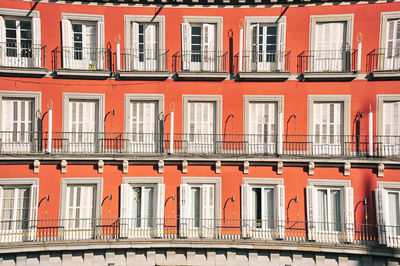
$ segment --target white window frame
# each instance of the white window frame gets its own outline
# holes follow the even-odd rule
[[[67,228],[65,233],[64,231],[62,235],[65,239],[73,240],[84,239],[89,239],[94,237],[94,232],[96,224],[100,222],[102,214],[102,207],[101,205],[103,197],[103,178],[81,177],[77,178],[73,178],[61,178],[60,193],[60,211],[59,216],[62,223],[65,223],[66,216],[67,200],[67,186],[77,186],[81,185],[83,186],[87,185],[96,187],[96,193],[97,194],[93,195],[95,202],[94,209],[94,220],[88,228],[72,230]]]
[[[41,47],[41,30],[40,13],[39,11],[25,10],[16,9],[0,8],[0,50],[5,52],[0,52],[0,66],[15,67],[24,67],[37,68],[41,67],[42,54]],[[5,51],[6,32],[5,31],[4,18],[18,19],[31,20],[32,41],[32,45],[33,49],[31,58],[24,58],[20,56],[15,57],[7,57]]]
[[[3,195],[3,187],[25,187],[30,186],[29,212],[28,217],[28,228],[19,230],[15,229],[11,230],[0,229],[0,243],[9,242],[32,241],[36,239],[36,231],[38,216],[39,189],[39,178],[1,178],[0,181],[0,217],[2,213]],[[1,216],[0,220],[2,220]]]
[[[315,103],[323,102],[324,103],[335,103],[339,102],[343,104],[343,138],[351,134],[351,95],[309,95],[308,98],[308,140],[310,143],[314,143],[315,134],[314,129],[314,107]],[[332,147],[327,146],[321,150],[321,149],[312,148],[314,153],[334,155],[342,154],[346,149],[344,149],[343,144],[346,140],[340,142],[340,148],[335,148],[336,144]]]
[[[182,107],[183,105],[182,114],[183,117],[182,122],[183,132],[186,139],[182,139],[186,144],[188,151],[193,152],[205,152],[207,153],[215,151],[216,148],[215,145],[206,145],[206,148],[200,144],[200,147],[195,144],[197,143],[192,143],[192,146],[189,142],[189,134],[188,130],[189,116],[188,108],[189,102],[215,102],[215,133],[216,135],[214,139],[217,140],[218,135],[220,135],[222,131],[222,107],[223,95],[182,95]],[[218,141],[214,141],[215,144]],[[207,142],[206,144],[211,144]],[[186,148],[184,144],[184,149]]]
[[[121,188],[120,217],[120,236],[126,238],[140,238],[163,237],[164,233],[164,218],[165,190],[165,186],[163,182],[163,177],[123,177]],[[152,226],[143,226],[145,221],[141,221],[141,225],[139,228],[136,224],[137,221],[133,219],[133,216],[130,212],[131,205],[126,203],[131,201],[131,193],[132,187],[138,187],[136,186],[147,187],[153,187],[153,209],[154,207]]]
[[[179,213],[180,217],[180,228],[179,232],[181,237],[190,238],[196,238],[200,237],[205,238],[213,238],[216,231],[215,229],[219,226],[221,218],[221,177],[182,177],[181,180],[180,195],[179,199],[180,199],[179,207],[180,211]],[[214,219],[202,219],[203,216],[200,209],[200,227],[195,227],[193,223],[193,219],[187,216],[189,215],[187,203],[184,203],[185,199],[182,199],[182,185],[188,186],[187,194],[190,194],[190,187],[199,187],[201,188],[205,185],[210,185],[214,186]],[[202,204],[202,189],[200,189],[200,207]],[[184,207],[183,204],[187,204]]]
[[[69,117],[69,102],[72,100],[90,100],[97,101],[98,105],[98,121],[96,121],[96,133],[104,133],[104,127],[105,105],[105,94],[83,93],[63,93],[63,126],[62,124],[63,132],[67,135],[62,137],[65,139],[73,139],[70,132]],[[71,148],[71,152],[75,151],[76,152],[93,152],[96,141],[98,142],[98,139],[93,139],[93,147],[89,145],[85,147],[81,146],[80,147],[78,142],[77,145],[71,144],[69,148]]]
[[[383,70],[398,70],[400,66],[400,57],[396,57],[396,62],[392,62],[393,65],[394,63],[396,67],[394,67],[394,65],[390,66],[387,65],[387,59],[386,55],[388,47],[387,48],[388,32],[388,23],[391,19],[392,20],[400,19],[400,13],[399,11],[396,11],[392,12],[382,12],[381,14],[380,29],[379,46],[381,49],[385,49],[384,56],[379,58],[379,62],[378,63],[379,65],[378,69]]]
[[[376,217],[378,229],[378,239],[380,244],[385,245],[392,248],[400,248],[400,235],[397,234],[398,228],[394,228],[390,225],[389,216],[389,211],[388,192],[394,191],[400,193],[400,182],[378,181],[377,183],[377,187],[375,191],[375,203]]]
[[[341,241],[350,243],[354,241],[354,195],[350,180],[316,179],[309,179],[306,189],[306,207],[307,219],[308,239],[313,241],[331,243],[337,243]],[[341,216],[341,231],[321,231],[318,227],[318,221],[314,217],[319,217],[318,210],[317,189],[333,189],[340,190]]]
[[[104,61],[106,55],[102,53],[105,52],[105,40],[104,19],[104,15],[85,14],[69,13],[61,13],[62,25],[62,34],[63,60],[63,64],[62,68],[72,69],[87,70],[104,70],[105,66],[105,62]],[[94,66],[90,66],[88,60],[74,60],[74,53],[73,42],[72,40],[73,36],[72,27],[70,30],[68,26],[75,22],[80,23],[92,23],[96,24],[96,47],[97,51],[96,56],[96,61]],[[88,63],[88,66],[86,67],[85,63]],[[68,35],[72,33],[72,36]]]
[[[128,150],[132,152],[148,152],[152,153],[157,151],[159,148],[159,138],[157,140],[157,136],[159,137],[160,129],[160,125],[159,120],[160,114],[164,113],[164,94],[125,94],[125,105],[124,128],[124,132],[128,133],[127,139],[129,140]],[[133,137],[129,135],[132,127],[132,119],[130,115],[132,110],[131,109],[131,101],[153,101],[157,102],[158,109],[158,113],[155,118],[156,126],[154,134],[154,139],[151,135],[146,141],[142,147],[139,142],[133,142],[132,138]]]
[[[243,178],[243,183],[241,187],[241,221],[242,237],[246,238],[263,239],[284,239],[285,235],[285,227],[286,223],[285,216],[286,207],[285,200],[285,193],[284,178],[265,178],[259,177],[257,178]],[[254,209],[251,207],[254,203],[252,197],[252,188],[272,188],[274,196],[274,223],[273,228],[268,228],[266,221],[261,221],[261,227],[257,227],[257,222],[252,219],[253,214],[249,213]]]
[[[247,137],[249,153],[264,153],[275,154],[277,151],[278,137],[275,144],[271,141],[273,137],[269,138],[268,139],[267,143],[263,142],[264,146],[258,147],[259,143],[257,139],[251,139],[249,130],[250,120],[249,116],[250,114],[250,103],[274,103],[277,105],[276,116],[276,135],[284,134],[283,130],[283,125],[281,125],[279,120],[280,113],[282,113],[282,117],[284,117],[284,95],[244,95],[243,98],[244,109],[243,122],[245,126],[244,129],[244,133]],[[256,144],[256,147],[251,147],[251,144]]]
[[[244,63],[243,72],[251,72],[256,70],[260,72],[281,71],[285,71],[285,62],[286,40],[286,16],[245,16],[245,35],[244,50],[243,59]],[[253,64],[252,43],[252,32],[251,27],[255,24],[268,24],[272,26],[274,25],[277,27],[276,48],[276,54],[267,54],[266,51],[263,51],[263,57],[268,56],[276,56],[275,62],[271,62],[266,64],[260,64],[258,60],[258,52],[257,56],[256,64]],[[257,39],[259,35],[257,31]],[[257,52],[259,48],[257,47]]]
[[[384,130],[384,102],[400,101],[400,94],[378,94],[377,97],[376,117],[377,119],[376,128],[377,136],[381,136],[382,140],[377,137],[376,141],[378,144],[377,148],[380,155],[387,156],[400,155],[400,136],[394,136],[388,140],[387,136],[383,136]]]
[[[41,92],[19,91],[0,91],[0,120],[3,116],[2,111],[3,107],[2,102],[3,104],[3,98],[10,98],[33,99],[33,114],[32,129],[33,135],[34,137],[37,130],[38,126],[38,119],[37,114],[41,113],[41,100],[42,94]],[[0,149],[4,151],[17,152],[26,152],[35,151],[34,140],[32,142],[26,143],[25,142],[21,143],[10,143],[12,144],[3,143],[0,147]],[[0,131],[4,131],[2,127],[2,120],[0,126]],[[7,138],[10,136],[3,135],[2,138]]]

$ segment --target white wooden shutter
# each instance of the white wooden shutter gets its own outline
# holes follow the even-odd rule
[[[13,131],[13,120],[12,118],[14,117],[13,106],[14,101],[10,99],[4,99],[3,97],[2,104],[2,131]],[[7,139],[9,138],[9,134],[5,134],[4,138],[3,136],[3,142],[5,137]]]
[[[139,24],[135,22],[132,22],[131,25],[131,46],[128,48],[132,49],[130,51],[130,64],[131,70],[138,70],[139,68]]]
[[[97,69],[100,70],[104,70],[105,68],[105,64],[106,52],[104,42],[104,22],[100,21],[98,21],[97,24],[97,47],[93,47],[98,49],[97,56]]]
[[[186,184],[181,184],[180,187],[180,227],[179,234],[180,232],[180,237],[188,237],[188,225],[190,221],[189,220],[189,207],[190,209],[189,202],[189,197],[190,187]]]
[[[208,71],[214,71],[215,69],[216,60],[215,41],[215,25],[213,24],[203,24],[202,31],[202,54],[203,70]]]
[[[38,207],[39,187],[38,185],[31,185],[30,192],[30,198],[29,219],[28,240],[32,241],[36,239],[37,219],[38,219],[37,214]]]
[[[317,232],[316,231],[316,227],[315,223],[317,218],[316,216],[317,204],[317,189],[313,186],[307,186],[306,189],[307,218],[308,239],[311,240],[316,240],[317,235],[316,237]]]
[[[384,106],[383,108],[384,112],[383,114],[384,120],[384,127],[383,132],[384,136],[399,136],[400,134],[400,102],[384,102]]]
[[[202,188],[202,199],[201,206],[202,210],[201,214],[201,222],[202,226],[201,235],[203,237],[212,237],[214,233],[215,216],[214,213],[215,198],[214,189],[214,185],[203,185]]]
[[[5,22],[3,16],[0,15],[0,66],[5,66],[6,61],[6,33]]]
[[[189,23],[183,23],[181,24],[182,42],[182,52],[181,50],[182,69],[183,71],[188,70],[189,70],[191,59],[191,28]]]
[[[155,236],[157,237],[161,237],[161,239],[164,235],[164,212],[165,192],[165,184],[157,184],[157,206],[155,207],[156,213],[155,217],[156,219],[156,232]]]
[[[255,71],[258,69],[257,67],[259,59],[258,60],[259,52],[258,53],[259,45],[259,24],[255,24],[251,25],[251,69],[246,69],[249,67],[245,67],[245,71]]]
[[[251,218],[252,203],[251,200],[251,186],[250,186],[246,184],[242,184],[241,189],[241,204],[242,202],[241,209],[241,227],[242,237],[247,238],[251,236],[250,229],[250,224],[252,223]]]
[[[128,237],[129,235],[128,231],[130,230],[129,226],[131,218],[132,220],[131,209],[132,209],[131,202],[133,201],[132,192],[132,188],[130,184],[121,184],[120,195],[121,198],[120,203],[120,236],[123,237]]]
[[[351,187],[345,187],[344,190],[344,227],[345,241],[351,243],[354,241],[354,205],[353,192],[353,188]]]
[[[388,223],[389,219],[388,209],[389,205],[388,198],[388,193],[385,189],[379,188],[378,187],[375,191],[375,201],[376,215],[378,230],[379,243],[383,245],[387,245],[389,241],[390,236],[391,237],[389,228],[387,228]]]
[[[158,56],[157,45],[157,38],[156,40],[157,34],[157,29],[155,24],[146,24],[145,29],[145,70],[150,71],[156,71],[157,69],[157,60]]]
[[[33,39],[32,37],[33,49],[32,53],[33,66],[37,68],[41,67],[41,58],[42,54],[41,47],[41,22],[40,18],[32,18],[32,25]]]
[[[276,189],[275,198],[276,198],[275,203],[276,208],[277,232],[277,238],[282,239],[284,239],[285,235],[285,207],[285,187],[282,185],[277,185]]]
[[[73,35],[72,24],[70,20],[64,19],[61,21],[62,27],[62,57],[63,63],[61,67],[64,68],[72,68],[73,64],[73,60],[74,56],[73,51],[74,51],[73,44]]]
[[[278,25],[278,38],[279,42],[277,48],[278,51],[276,52],[278,65],[278,70],[283,71],[285,70],[285,46],[286,26],[286,19],[282,17]]]

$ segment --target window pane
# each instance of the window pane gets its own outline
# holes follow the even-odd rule
[[[141,208],[142,194],[141,196],[142,191],[141,187],[133,187],[133,202],[132,206],[133,206],[132,212],[134,221],[133,222],[135,226],[139,227],[141,226],[140,219],[142,218],[141,215]]]
[[[320,219],[317,219],[318,223],[317,226],[319,229],[320,230],[327,230],[328,228],[328,214],[327,216],[328,211],[327,192],[327,190],[325,190],[319,189],[317,192],[318,212],[318,218]]]
[[[392,230],[396,235],[400,233],[399,232],[398,226],[400,225],[399,221],[400,215],[399,197],[399,193],[397,192],[389,192],[388,194],[389,208],[389,225],[394,227],[388,229]]]
[[[251,217],[253,221],[251,222],[254,223],[255,227],[260,228],[261,226],[262,215],[262,211],[261,206],[262,206],[261,201],[261,188],[252,188],[252,207],[253,205],[252,215]]]

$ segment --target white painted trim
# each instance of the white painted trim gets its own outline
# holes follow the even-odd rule
[[[5,16],[19,16],[17,17],[23,16],[25,17],[29,15],[30,18],[40,18],[40,13],[41,12],[37,11],[24,10],[18,9],[0,8],[0,15]]]
[[[350,180],[346,180],[328,179],[308,179],[308,184],[309,186],[324,187],[351,187],[351,182]]]
[[[400,94],[379,94],[377,95],[376,108],[376,135],[378,135],[382,136],[383,134],[383,122],[384,124],[383,116],[384,112],[383,108],[384,102],[396,101],[400,101]]]
[[[390,20],[395,19],[399,19],[400,17],[400,11],[396,11],[392,12],[382,12],[381,15],[381,19],[380,24],[381,22],[380,28],[379,47],[380,48],[388,48],[386,47],[387,41],[387,22]]]
[[[0,178],[0,186],[11,185],[39,185],[39,178]]]
[[[258,178],[243,178],[243,184],[246,185],[254,186],[259,185],[265,186],[266,185],[276,186],[279,185],[284,185],[284,179],[282,178],[267,178],[262,177]]]
[[[123,177],[122,184],[136,184],[134,185],[143,184],[163,184],[163,177]]]

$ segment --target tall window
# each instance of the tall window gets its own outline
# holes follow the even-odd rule
[[[0,186],[0,242],[9,242],[29,240],[35,239],[36,235],[37,214],[38,186],[36,185],[32,185],[32,181],[22,182],[27,184],[21,184],[22,179],[18,181],[21,183],[17,185],[11,184],[14,182],[7,180],[5,184]]]
[[[339,154],[342,152],[343,136],[343,103],[327,102],[315,102],[313,108],[314,126],[313,124],[314,136],[314,141],[313,145],[315,153],[320,154]]]
[[[183,70],[198,71],[215,71],[217,62],[216,57],[217,54],[216,49],[217,46],[216,41],[216,24],[198,23],[182,23],[182,66]]]
[[[188,119],[187,128],[186,132],[188,133],[188,150],[192,152],[213,152],[215,147],[216,119],[216,102],[195,102],[189,101],[187,107],[188,105]]]
[[[127,58],[131,59],[131,66],[132,70],[149,71],[154,71],[158,70],[159,62],[159,56],[160,52],[158,50],[158,23],[143,23],[131,22],[131,46],[128,54],[132,56]]]
[[[381,152],[385,155],[395,155],[400,153],[400,101],[393,101],[389,102],[384,101],[383,104],[383,133],[382,140],[383,144]]]
[[[310,240],[314,240],[322,242],[340,242],[338,241],[352,242],[354,238],[354,226],[353,189],[350,185],[350,181],[328,180],[309,180],[306,192],[307,200],[307,218],[308,236]]]
[[[93,227],[96,223],[95,219],[96,193],[96,186],[92,185],[68,185],[66,188],[66,199],[65,228],[65,235],[64,233],[66,239],[84,239],[91,238],[93,231]]]
[[[158,101],[138,101],[134,100],[130,102],[131,120],[130,127],[132,146],[131,148],[132,152],[155,152],[157,148],[157,140],[159,135],[157,133],[158,126],[157,126],[159,110],[158,109]]]
[[[34,99],[28,98],[3,98],[2,101],[2,149],[12,152],[29,152],[35,147],[33,147],[34,103]]]
[[[386,53],[385,66],[385,70],[396,70],[400,69],[400,19],[394,19],[392,20],[388,20],[387,23],[387,34],[386,41],[387,39],[386,48]]]
[[[105,58],[104,41],[104,29],[103,16],[96,15],[72,14],[62,13],[62,50],[61,48],[63,68],[70,69],[95,70],[104,70],[105,68],[104,62]]]
[[[31,20],[11,19],[5,19],[6,35],[6,48],[7,46],[6,55],[9,57],[15,57],[28,58],[32,57],[32,27]]]
[[[249,150],[250,153],[275,153],[277,140],[277,110],[278,104],[275,102],[250,102],[248,107],[249,109],[249,113],[248,117],[249,121]]]
[[[278,179],[258,178],[245,178],[244,183],[241,188],[242,203],[241,207],[242,213],[242,231],[243,237],[248,238],[268,239],[275,238],[283,238],[285,229],[285,191],[282,180]]]
[[[388,191],[389,214],[389,222],[388,226],[393,227],[389,229],[397,236],[400,235],[400,209],[399,196],[400,192],[398,191]]]
[[[252,57],[253,69],[257,69],[257,71],[271,71],[279,69],[276,63],[279,58],[281,51],[277,50],[278,42],[278,28],[277,24],[252,24]]]
[[[164,212],[165,190],[165,186],[162,182],[162,178],[124,178],[124,182],[121,186],[121,190],[120,231],[121,237],[136,238],[162,237],[164,233]]]
[[[180,233],[182,237],[212,237],[214,233],[215,219],[215,184],[180,184]]]

